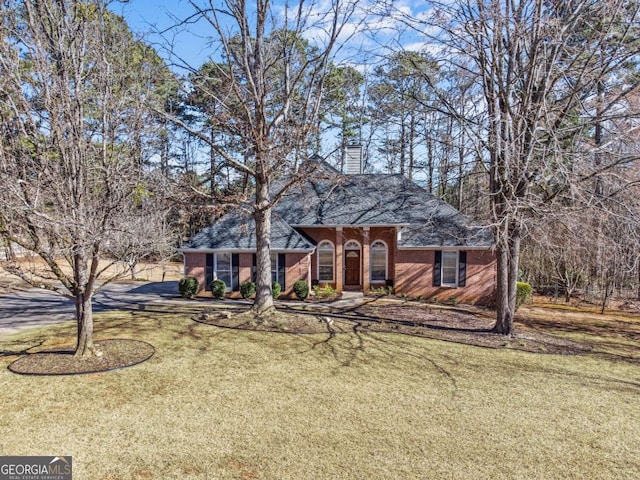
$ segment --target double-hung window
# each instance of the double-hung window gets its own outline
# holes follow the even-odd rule
[[[458,252],[444,251],[442,253],[442,267],[441,265],[442,273],[441,279],[442,277],[441,286],[458,286]]]
[[[215,266],[214,275],[215,279],[224,281],[225,285],[227,286],[227,290],[230,290],[232,286],[232,257],[231,253],[215,253]]]
[[[223,252],[221,253],[212,253],[206,255],[205,285],[205,289],[209,290],[212,281],[218,279],[224,281],[228,291],[237,288],[238,278],[238,267],[237,254],[233,254],[228,252]]]
[[[436,251],[433,272],[433,286],[458,287],[466,286],[467,255],[465,251]]]
[[[283,253],[271,252],[270,260],[271,264],[271,282],[278,282],[284,290],[285,286],[286,254]],[[252,268],[252,274],[251,278],[254,283],[257,282],[257,255],[253,253]]]

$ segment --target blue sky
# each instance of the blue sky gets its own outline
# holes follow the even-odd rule
[[[196,67],[203,63],[210,53],[205,36],[210,32],[202,22],[185,26],[176,26],[177,23],[193,13],[193,8],[187,0],[130,0],[126,3],[118,2],[111,4],[111,9],[125,18],[133,32],[144,36],[147,42],[152,44],[164,58],[168,58],[167,52],[173,47],[186,62]],[[157,32],[165,32],[161,37]]]
[[[173,49],[187,63],[196,69],[211,55],[215,53],[208,37],[213,30],[203,21],[186,25],[177,26],[178,23],[191,15],[195,11],[188,0],[130,0],[126,2],[117,1],[111,4],[111,9],[117,13],[124,16],[132,30],[138,34],[144,35],[147,42],[152,44],[165,59],[170,59],[169,51]],[[344,44],[352,50],[368,52],[369,57],[367,62],[374,63],[376,56],[383,54],[387,46],[396,49],[401,45],[410,49],[418,49],[424,42],[415,33],[400,35],[402,27],[387,15],[366,15],[364,11],[373,8],[380,8],[381,2],[374,0],[361,0],[358,4],[360,11],[355,14],[352,22],[345,26],[345,38],[349,35],[349,41]],[[407,16],[418,17],[428,8],[429,3],[425,1],[393,0],[394,7]],[[310,29],[307,34],[312,42],[314,36],[321,36],[321,31]],[[326,0],[317,0],[308,4],[320,7]],[[344,58],[350,56],[344,47],[338,55]],[[367,35],[358,32],[366,29]],[[165,32],[161,37],[157,32]]]

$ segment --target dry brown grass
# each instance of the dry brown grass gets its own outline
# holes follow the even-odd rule
[[[156,347],[156,355],[141,365],[109,373],[69,377],[22,377],[3,369],[0,374],[0,452],[19,455],[72,455],[76,479],[361,479],[542,479],[546,478],[635,479],[640,468],[640,366],[630,362],[614,362],[599,357],[545,355],[477,347],[405,335],[355,331],[339,335],[292,335],[223,329],[189,320],[201,306],[173,306],[173,312],[119,312],[97,315],[97,338],[129,338],[148,341]],[[61,344],[75,335],[73,324],[16,333],[0,343],[0,367],[16,358],[8,353],[41,344],[36,350]]]
[[[138,280],[145,280],[157,282],[164,281],[179,280],[183,275],[183,267],[182,263],[176,262],[168,262],[164,264],[152,263],[142,263],[136,268]],[[17,289],[30,287],[27,283],[15,276],[10,274],[2,268],[2,262],[0,262],[0,295],[11,291]],[[120,262],[111,266],[102,274],[101,278],[108,278],[114,276],[118,276],[125,280],[131,280],[130,273],[125,265]],[[51,277],[50,273],[48,274],[41,259],[37,258],[23,258],[18,261],[24,263],[24,270],[29,271],[42,272],[47,277]],[[70,272],[69,267],[63,263],[62,267],[65,272]],[[100,269],[107,265],[107,261],[101,261]]]

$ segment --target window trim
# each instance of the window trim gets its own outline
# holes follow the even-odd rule
[[[219,255],[229,255],[228,273],[229,271],[230,284],[226,286],[226,291],[228,292],[232,291],[233,283],[233,256],[232,252],[228,252],[224,251],[225,252],[218,252],[214,253],[213,277],[213,281],[219,279],[218,275],[218,271]]]
[[[335,255],[336,255],[334,243],[329,240],[323,240],[318,243],[317,248],[317,276],[318,282],[331,283],[335,282]],[[331,257],[332,258],[331,265],[332,276],[331,280],[325,279],[321,279],[320,270],[321,266],[320,259],[321,258],[320,253],[321,250],[325,251],[329,251],[329,248],[322,248],[323,245],[330,245]]]
[[[389,249],[387,244],[384,240],[377,239],[371,242],[369,253],[370,261],[369,269],[370,283],[386,283],[388,276],[388,255]],[[378,280],[373,280],[373,255],[374,245],[377,243],[383,244],[384,250],[384,266],[385,270],[384,279]]]
[[[357,251],[355,250],[361,251],[362,249],[361,243],[356,240],[351,239],[344,243],[344,250],[347,251],[347,250],[352,251]]]
[[[444,287],[457,288],[459,285],[459,274],[460,254],[460,250],[442,250],[441,258],[440,273],[440,286]],[[455,283],[445,282],[444,279],[445,277],[444,272],[445,266],[444,257],[448,254],[455,254]]]

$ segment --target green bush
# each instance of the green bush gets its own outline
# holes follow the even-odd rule
[[[243,282],[240,286],[240,290],[241,296],[245,299],[249,298],[250,297],[254,294],[255,294],[256,288],[255,283],[251,281],[245,281],[247,282]]]
[[[219,280],[214,280],[212,281],[210,286],[211,288],[212,296],[217,299],[222,299],[224,296],[226,292],[227,287],[224,281],[217,279]]]
[[[376,294],[385,295],[389,295],[392,293],[393,287],[381,286],[375,287],[377,286],[372,286],[369,291],[371,294],[378,295]]]
[[[295,282],[293,286],[293,290],[297,298],[304,301],[308,296],[309,294],[309,287],[307,282],[303,280],[300,280]]]
[[[280,296],[281,290],[281,285],[277,282],[273,282],[272,285],[272,295],[274,299],[276,299]]]
[[[522,305],[530,301],[532,297],[532,287],[529,283],[523,282],[517,282],[516,301],[516,305],[515,309],[517,310]]]
[[[186,277],[179,280],[178,285],[180,295],[185,298],[192,298],[199,293],[199,284],[198,280],[194,277]]]
[[[327,283],[323,288],[318,285],[314,286],[313,288],[316,299],[328,298],[337,295],[337,290]]]

